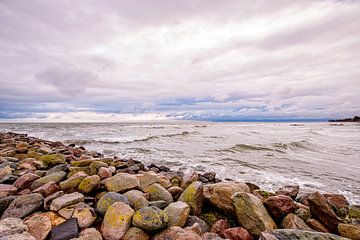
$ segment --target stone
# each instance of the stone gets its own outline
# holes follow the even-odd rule
[[[145,191],[145,192],[149,193],[149,199],[152,201],[164,200],[167,204],[169,204],[173,202],[173,199],[171,194],[163,187],[159,184],[158,183],[154,183],[146,188]]]
[[[360,240],[360,225],[353,225],[340,223],[338,226],[338,230],[341,236],[344,237],[354,240]]]
[[[319,232],[330,233],[330,232],[322,223],[315,219],[310,219],[305,223],[307,223],[309,227]]]
[[[7,184],[0,184],[0,198],[3,198],[8,196],[13,195],[16,193],[17,189],[15,186]]]
[[[25,224],[24,225],[22,220],[18,218],[14,218],[10,217],[2,220],[0,220],[0,239],[7,239],[4,237],[10,236],[16,234],[20,234],[28,230],[27,226]]]
[[[64,192],[62,191],[57,191],[59,192],[55,192],[55,193],[48,196],[44,199],[44,206],[43,206],[45,210],[49,210],[50,209],[50,205],[53,200],[64,195]]]
[[[146,231],[153,231],[165,228],[167,226],[168,220],[168,216],[160,209],[156,207],[151,206],[149,207],[145,207],[138,210],[135,213],[132,220],[132,225],[136,227],[138,227]]]
[[[46,176],[47,175],[57,172],[62,171],[67,171],[68,167],[68,164],[60,164],[58,165],[57,165],[53,167],[46,172]]]
[[[162,200],[159,200],[155,201],[149,201],[149,206],[154,206],[159,208],[162,209],[164,209],[167,205],[168,207],[168,203],[166,201]]]
[[[46,164],[47,165],[53,166],[56,165],[66,163],[66,161],[64,155],[60,154],[52,154],[48,155],[45,155],[40,157],[39,160]]]
[[[95,228],[88,228],[86,229],[85,229],[79,233],[78,238],[74,238],[71,240],[103,240],[101,233]]]
[[[336,215],[328,203],[327,204],[326,198],[319,193],[317,192],[310,194],[309,196],[308,201],[310,209],[311,215],[318,219],[329,231],[333,233],[337,233],[337,227],[339,223],[343,223],[343,221],[336,216]]]
[[[278,229],[271,232],[262,233],[260,237],[260,240],[283,240],[292,239],[296,240],[300,239],[309,240],[349,240],[348,238],[344,238],[336,235],[335,234],[325,233],[321,233],[312,231],[308,231],[295,229]]]
[[[131,227],[126,233],[123,237],[122,240],[149,240],[150,238],[150,237],[146,232],[139,228],[135,227]]]
[[[183,190],[181,187],[173,186],[175,187],[171,187],[166,190],[172,195],[173,199],[173,200],[177,200],[180,196],[182,194]]]
[[[290,213],[283,219],[282,224],[283,228],[290,229],[308,230],[312,230],[301,218],[294,214]]]
[[[183,229],[181,227],[173,226],[161,232],[153,237],[153,240],[202,240],[202,238],[197,234],[192,231]]]
[[[224,237],[224,236],[223,232],[227,229],[230,228],[229,222],[228,221],[224,219],[221,219],[217,221],[211,226],[211,230],[210,231],[217,234],[222,237]]]
[[[9,196],[1,198],[0,199],[0,217],[3,213],[8,207],[15,198],[16,200],[16,196]]]
[[[66,175],[67,175],[66,172],[62,171],[59,171],[45,176],[38,179],[33,182],[30,187],[31,190],[34,190],[44,185],[49,182],[53,182],[58,183],[65,179]]]
[[[43,197],[47,197],[55,193],[56,192],[60,191],[60,189],[55,182],[51,181],[34,190],[33,189],[33,193],[38,193],[42,195]]]
[[[106,212],[109,206],[116,202],[122,202],[128,205],[129,205],[129,203],[128,199],[125,195],[114,192],[106,192],[98,201],[96,207],[96,211],[101,214],[104,215]]]
[[[237,218],[239,223],[246,229],[250,232],[250,234],[256,237],[260,236],[261,232],[266,230],[270,231],[277,228],[276,224],[270,216],[260,200],[253,195],[245,192],[240,193],[235,193],[232,198],[236,213]]]
[[[97,174],[98,174],[101,179],[101,180],[106,179],[112,177],[112,173],[109,168],[104,167],[100,167]]]
[[[3,240],[37,240],[28,232],[22,232],[24,233],[9,235],[10,236],[5,236],[0,239]]]
[[[200,181],[195,181],[188,186],[180,196],[178,200],[178,201],[182,201],[186,203],[190,206],[190,213],[193,215],[199,216],[202,210],[203,202],[204,202],[203,185]]]
[[[298,194],[300,189],[299,185],[289,185],[282,187],[275,192],[276,195],[285,195],[291,197],[293,199],[295,199],[296,198]]]
[[[76,221],[77,220],[73,218],[68,220],[52,228],[48,239],[51,240],[69,240],[78,236],[78,226]]]
[[[56,226],[66,221],[66,219],[65,219],[58,214],[54,212],[50,211],[51,212],[46,212],[41,214],[49,218],[51,223],[52,227]]]
[[[205,221],[201,219],[196,216],[189,216],[186,222],[185,226],[189,227],[190,225],[190,227],[196,224],[198,224],[200,226],[202,233],[204,233],[210,231],[210,227],[209,226]]]
[[[242,182],[220,182],[218,183],[205,185],[204,188],[204,195],[207,200],[214,206],[223,212],[223,213],[233,215],[235,214],[235,209],[232,202],[231,198],[234,193],[239,192],[245,192],[250,193],[250,190],[246,183]]]
[[[58,212],[58,214],[62,217],[66,219],[68,219],[72,218],[72,216],[74,212],[74,206],[76,205],[71,205],[60,209]]]
[[[253,240],[253,239],[249,232],[245,229],[241,227],[236,227],[234,228],[230,228],[226,229],[223,233],[224,238],[231,240]]]
[[[196,223],[191,226],[186,227],[183,229],[188,230],[192,231],[201,236],[203,234],[202,229],[199,223]]]
[[[203,233],[202,238],[204,240],[225,240],[217,234],[215,233],[210,233],[208,232],[204,234]]]
[[[185,203],[180,201],[169,204],[164,210],[165,214],[168,216],[169,222],[168,221],[168,226],[176,226],[183,227],[185,224],[188,217],[190,213],[190,206]]]
[[[341,217],[346,217],[348,210],[349,203],[343,195],[339,194],[323,194],[323,195],[326,199],[329,205],[334,209],[336,214]]]
[[[36,194],[23,195],[18,197],[14,200],[11,203],[1,216],[1,219],[3,219],[11,217],[18,218],[22,218],[28,215],[41,207],[43,203],[43,197],[39,194],[34,193]]]
[[[124,194],[128,199],[132,207],[136,210],[137,210],[141,208],[149,206],[149,202],[148,201],[144,196],[144,195],[141,191],[137,190],[131,190],[125,193]]]
[[[360,220],[360,205],[350,205],[349,208],[348,216],[351,218],[359,218]]]
[[[136,176],[125,173],[119,173],[110,178],[106,179],[105,186],[106,190],[110,192],[118,192],[122,193],[132,189],[135,189],[140,187],[140,182],[138,178]]]
[[[133,215],[134,215],[134,210],[128,205],[121,202],[116,202],[109,206],[106,212],[102,223],[101,230],[103,237],[107,240],[117,240],[122,238],[130,227]]]
[[[310,208],[308,206],[302,205],[304,207],[299,207],[296,211],[295,209],[295,214],[301,218],[305,221],[309,220],[311,217]]]
[[[76,173],[67,179],[61,182],[60,183],[59,185],[62,190],[66,193],[68,193],[77,191],[77,189],[80,183],[88,176],[86,173],[82,172],[78,172]]]
[[[79,203],[74,206],[74,211],[72,217],[77,219],[78,226],[82,229],[90,227],[95,221],[97,216],[96,217],[95,210],[84,203]]]
[[[215,180],[216,174],[215,172],[207,172],[202,175],[202,176],[208,180],[209,182],[213,182]]]
[[[159,177],[156,173],[152,171],[148,171],[141,175],[137,176],[139,178],[140,184],[140,189],[144,191],[145,191],[147,187],[155,183],[159,183],[160,182],[160,178]]]
[[[84,200],[84,196],[80,193],[74,192],[76,193],[66,194],[55,199],[51,202],[50,206],[50,210],[55,211],[61,210],[60,209],[70,205],[75,204]]]
[[[42,214],[34,214],[25,220],[24,223],[28,227],[30,234],[36,238],[36,240],[45,240],[48,235],[49,234],[52,227],[50,219],[46,216]]]
[[[5,181],[9,179],[10,175],[12,174],[12,170],[10,166],[6,165],[8,166],[6,166],[2,168],[0,168],[0,183]]]
[[[37,175],[32,173],[28,173],[21,176],[14,182],[14,186],[19,189],[24,189],[29,188],[33,181],[37,180],[35,179],[41,178]]]
[[[288,214],[294,212],[295,208],[295,206],[294,202],[291,197],[284,195],[277,195],[267,198],[263,203],[264,205],[270,214],[276,221],[280,221]]]
[[[78,187],[79,190],[84,193],[89,193],[96,189],[100,187],[100,177],[97,175],[92,175],[87,177],[82,180]]]

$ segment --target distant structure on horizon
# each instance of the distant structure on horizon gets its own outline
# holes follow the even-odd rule
[[[331,122],[360,122],[360,118],[359,116],[354,116],[353,118],[337,119],[333,119],[327,121]]]

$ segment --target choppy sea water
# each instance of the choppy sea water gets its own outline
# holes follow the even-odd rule
[[[220,123],[211,122],[162,121],[163,122],[135,123],[0,123],[0,132],[12,131],[50,140],[64,141],[69,144],[74,143],[85,146],[89,150],[98,151],[110,156],[115,155],[126,158],[133,158],[142,161],[146,164],[152,163],[165,165],[174,169],[204,171],[215,171],[220,178],[238,179],[255,183],[264,189],[275,190],[280,186],[287,184],[299,184],[303,192],[315,191],[337,193],[344,194],[351,202],[360,204],[360,124],[352,123],[337,124],[331,123]]]

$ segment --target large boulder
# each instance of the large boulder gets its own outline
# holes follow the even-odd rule
[[[264,205],[268,211],[274,218],[275,220],[280,221],[288,214],[294,211],[295,210],[295,206],[294,202],[291,197],[284,195],[275,195],[277,196],[272,196],[268,198],[264,201]]]
[[[178,200],[187,203],[190,207],[190,213],[193,215],[199,216],[202,210],[204,200],[203,185],[200,181],[195,181],[188,186],[180,196]]]
[[[192,231],[183,229],[183,228],[175,226],[173,226],[163,231],[153,237],[153,240],[202,240],[202,239],[199,235]]]
[[[303,240],[301,239],[308,240],[349,240],[348,238],[344,238],[333,234],[327,233],[321,233],[312,231],[308,231],[295,229],[278,229],[271,232],[265,232],[261,234],[260,239],[261,240],[292,240]]]
[[[76,192],[75,193],[67,194],[55,199],[51,202],[50,209],[50,210],[55,211],[59,211],[60,209],[70,205],[75,204],[84,200],[84,198],[83,194]]]
[[[104,215],[106,212],[109,206],[116,202],[122,202],[128,205],[129,205],[129,203],[128,198],[124,195],[119,193],[113,192],[106,192],[98,201],[96,207],[96,211],[101,214]]]
[[[140,182],[138,178],[136,176],[125,173],[119,173],[108,179],[107,178],[105,184],[105,188],[110,192],[118,192],[122,193],[132,189],[139,188],[140,186]]]
[[[168,216],[160,209],[156,207],[152,206],[148,207],[145,207],[140,209],[136,211],[133,217],[132,222],[133,226],[138,227],[146,231],[153,231],[165,228],[167,226],[168,220]]]
[[[185,224],[188,217],[190,213],[190,209],[189,205],[183,202],[180,201],[169,204],[164,210],[165,214],[168,216],[169,220],[168,226],[178,226],[183,227]]]
[[[163,187],[159,184],[158,183],[154,183],[145,188],[145,192],[149,193],[149,200],[152,201],[157,201],[162,200],[166,202],[168,204],[172,203],[173,201],[172,195]]]
[[[101,229],[103,237],[107,240],[117,240],[121,239],[130,227],[133,215],[134,215],[134,210],[128,205],[121,202],[116,202],[109,206],[105,214],[102,224]]]
[[[326,199],[328,203],[335,211],[338,216],[345,217],[348,212],[348,209],[349,203],[343,195],[339,194],[323,194],[323,195]]]
[[[39,194],[34,193],[34,194],[23,195],[18,197],[14,200],[11,203],[8,207],[3,213],[1,218],[3,219],[11,217],[16,218],[22,218],[28,215],[41,207],[43,203],[43,197]]]
[[[208,184],[204,186],[204,194],[205,198],[209,200],[212,205],[218,208],[224,213],[228,214],[233,215],[235,214],[235,210],[231,199],[232,195],[237,192],[245,192],[250,193],[250,190],[247,184],[243,182],[221,182],[213,184]]]
[[[311,215],[318,219],[322,223],[323,223],[325,227],[333,233],[337,233],[338,232],[337,227],[339,223],[343,223],[343,221],[339,218],[337,216],[334,212],[324,196],[317,192],[310,194],[308,200],[308,201],[311,213]]]
[[[261,232],[267,230],[273,230],[277,228],[276,224],[270,216],[260,200],[253,195],[248,193],[243,192],[241,193],[235,193],[232,197],[233,202],[235,209],[237,218],[239,223],[253,235],[257,237],[260,236]]]

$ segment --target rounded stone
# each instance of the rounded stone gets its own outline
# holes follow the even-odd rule
[[[168,216],[160,209],[156,207],[152,206],[148,207],[145,207],[140,209],[136,211],[133,217],[132,223],[133,225],[142,229],[146,231],[153,231],[165,228],[167,226],[168,220]]]
[[[109,192],[105,194],[98,200],[96,207],[96,211],[101,214],[104,215],[106,212],[109,206],[116,202],[122,202],[128,205],[129,205],[129,202],[126,196],[123,195],[115,192]]]

